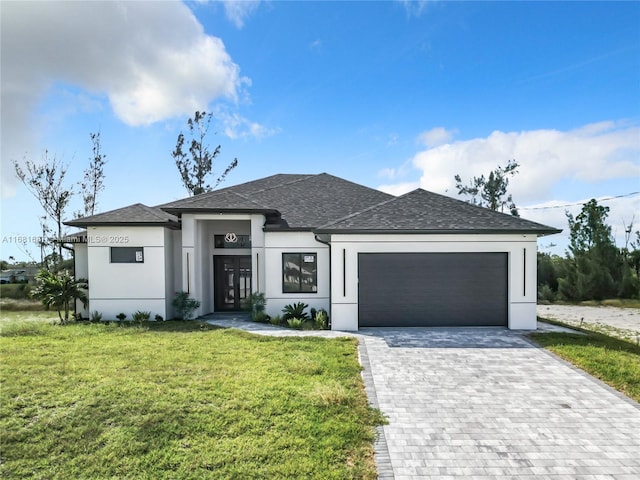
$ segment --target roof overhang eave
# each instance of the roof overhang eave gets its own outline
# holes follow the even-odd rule
[[[538,236],[544,236],[561,233],[562,229],[535,229],[529,230],[507,229],[429,229],[414,230],[400,229],[395,230],[381,229],[341,229],[319,228],[312,231],[317,234],[344,234],[342,235],[355,234],[390,235],[394,234],[411,235],[427,235],[450,234],[462,235],[477,234],[487,235],[491,234],[506,235],[522,234],[523,235],[534,234]]]
[[[164,227],[175,230],[179,230],[181,228],[180,223],[171,221],[167,222],[90,222],[73,221],[69,222],[62,222],[66,225],[69,226],[85,228],[93,227],[128,226],[140,227],[143,226],[157,226]]]
[[[252,214],[275,215],[280,215],[279,211],[275,209],[247,209],[243,208],[231,209],[209,208],[179,208],[163,207],[162,210],[168,213],[178,216],[185,213],[204,213],[227,214]]]

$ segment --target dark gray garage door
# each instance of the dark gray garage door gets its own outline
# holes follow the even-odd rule
[[[507,307],[508,292],[507,273],[507,253],[359,253],[359,326],[507,326]]]

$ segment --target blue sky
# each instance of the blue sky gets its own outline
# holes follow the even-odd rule
[[[211,146],[222,144],[219,172],[236,156],[240,162],[223,187],[277,173],[329,173],[398,195],[418,187],[456,197],[453,175],[471,178],[515,158],[521,166],[510,188],[523,217],[568,230],[564,211],[579,212],[580,203],[595,197],[611,208],[609,221],[622,244],[624,224],[640,221],[640,177],[640,2],[121,2],[5,2],[0,3],[2,27],[2,138],[2,258],[40,258],[36,244],[19,245],[12,236],[38,236],[39,205],[13,176],[12,159],[40,159],[45,148],[69,164],[69,182],[79,180],[91,154],[90,132],[101,131],[103,152],[107,155],[106,190],[98,200],[100,212],[138,202],[154,205],[186,196],[170,154],[188,116],[198,109],[215,113]],[[565,234],[539,240],[542,249],[562,254],[568,242]],[[79,197],[68,212],[81,208]]]

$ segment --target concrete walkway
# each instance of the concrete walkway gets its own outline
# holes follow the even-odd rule
[[[633,480],[640,479],[640,405],[529,342],[522,334],[498,328],[402,328],[368,328],[354,334],[360,341],[360,353],[366,389],[371,403],[387,416],[390,423],[379,428],[380,435],[376,445],[376,460],[381,479],[511,479],[598,480],[602,479]],[[269,335],[318,335],[327,337],[344,336],[339,332],[300,332],[238,320],[213,320],[217,325],[234,327]]]

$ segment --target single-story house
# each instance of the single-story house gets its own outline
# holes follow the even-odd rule
[[[86,229],[74,244],[76,276],[89,279],[89,305],[85,311],[99,311],[107,319],[141,310],[173,318],[172,300],[176,291],[184,291],[201,302],[197,315],[238,310],[251,292],[265,293],[268,315],[278,315],[286,304],[301,302],[328,310],[333,330],[353,331],[363,326],[505,326],[512,329],[534,329],[536,325],[536,267],[537,237],[560,232],[554,228],[419,189],[398,197],[324,173],[320,174],[280,174],[152,207],[136,204],[65,223]]]

